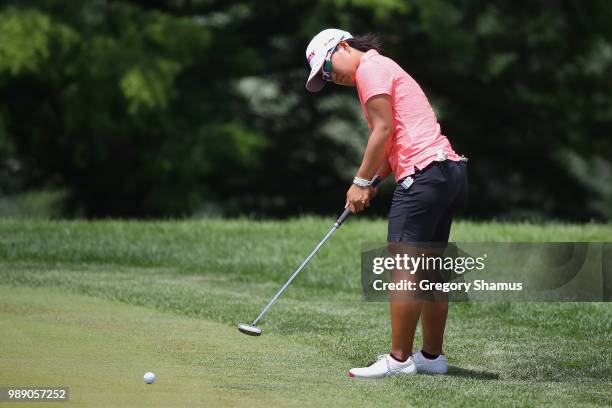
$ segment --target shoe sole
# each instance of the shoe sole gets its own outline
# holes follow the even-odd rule
[[[414,375],[418,373],[418,370],[415,370],[415,371],[407,373],[403,372],[394,373],[394,374],[387,375],[380,377],[360,377],[356,376],[352,373],[349,370],[348,372],[348,376],[352,378],[372,379],[380,379],[388,377],[395,375]]]
[[[446,367],[442,370],[431,370],[427,369],[423,366],[424,367],[419,367],[419,365],[417,365],[417,373],[430,374],[440,374],[442,375],[447,373],[448,372],[448,368]]]

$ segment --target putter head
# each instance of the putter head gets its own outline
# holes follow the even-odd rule
[[[244,334],[252,336],[260,336],[262,333],[262,329],[259,328],[255,326],[246,324],[241,324],[238,326],[238,330]]]

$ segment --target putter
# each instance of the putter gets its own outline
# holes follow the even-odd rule
[[[262,333],[262,329],[256,326],[257,322],[263,317],[284,291],[299,273],[314,256],[324,244],[342,224],[348,217],[351,213],[349,208],[347,206],[329,231],[314,249],[306,258],[298,268],[293,273],[286,282],[277,292],[257,317],[251,324],[239,324],[238,329],[241,333],[252,336],[260,336]],[[372,187],[376,187],[382,180],[376,175],[372,180]]]

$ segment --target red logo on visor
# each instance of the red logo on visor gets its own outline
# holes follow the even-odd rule
[[[315,51],[314,50],[308,55],[307,59],[309,64],[310,64],[311,61],[315,55]]]

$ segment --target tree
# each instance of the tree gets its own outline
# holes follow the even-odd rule
[[[378,32],[385,45],[385,53],[400,63],[424,88],[456,150],[470,157],[471,200],[468,215],[483,217],[552,217],[582,220],[612,216],[611,103],[612,34],[608,25],[612,11],[606,1],[503,2],[431,0],[400,1],[340,0],[269,2],[241,1],[86,1],[72,8],[57,0],[8,2],[0,11],[0,187],[7,192],[46,186],[67,188],[71,194],[65,213],[92,216],[173,216],[205,211],[225,213],[283,216],[304,212],[331,213],[343,204],[343,195],[361,157],[368,133],[353,89],[328,88],[318,96],[305,92],[306,64],[303,50],[312,36],[325,27],[341,26],[355,33]]]

